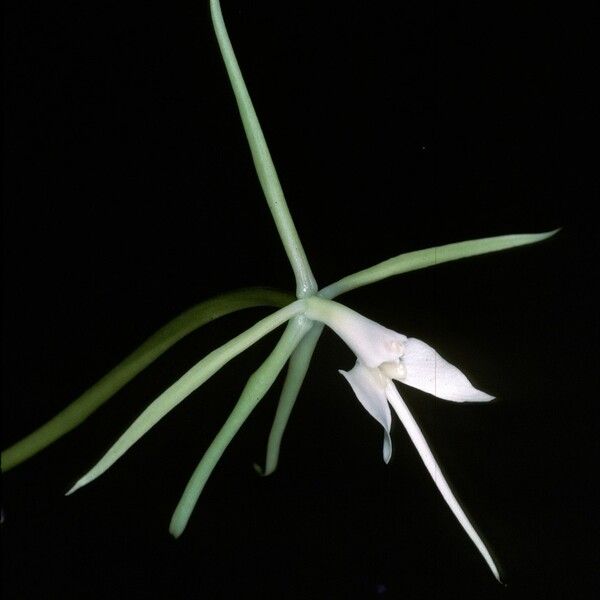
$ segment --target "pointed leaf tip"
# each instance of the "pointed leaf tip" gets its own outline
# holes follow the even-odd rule
[[[70,496],[84,485],[79,481],[73,485],[65,494],[65,496]]]
[[[558,233],[562,230],[562,226],[553,230],[548,231],[537,234],[533,234],[533,235],[537,235],[539,237],[539,241],[541,241],[552,237]]]

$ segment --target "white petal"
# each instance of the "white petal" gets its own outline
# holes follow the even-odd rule
[[[391,380],[386,388],[387,399],[394,409],[405,428],[439,491],[453,513],[467,534],[481,554],[498,581],[500,581],[499,572],[487,548],[464,512],[458,501],[452,492],[433,455],[417,423]]]
[[[402,360],[406,368],[406,377],[399,380],[403,383],[431,394],[442,399],[458,402],[476,402],[492,400],[494,397],[474,388],[463,373],[457,368],[446,361],[432,348],[420,340],[410,337],[405,343],[405,352]]]
[[[339,303],[323,299],[316,296],[306,299],[307,307],[306,314],[309,318],[323,322],[337,333],[351,349],[362,363],[368,367],[375,368],[385,362],[396,362],[404,351],[403,345],[407,338],[403,335],[386,328]]]
[[[391,415],[385,392],[385,388],[387,379],[382,376],[377,369],[369,369],[358,361],[352,370],[348,372],[340,370],[339,372],[343,375],[350,384],[359,401],[369,414],[379,422],[384,429],[383,457],[386,464],[390,460],[392,448],[390,435],[391,419]]]

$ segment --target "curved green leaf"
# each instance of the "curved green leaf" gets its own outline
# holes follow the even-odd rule
[[[268,391],[290,356],[300,341],[312,325],[311,321],[303,317],[297,317],[291,320],[279,341],[268,357],[250,377],[236,405],[223,426],[205,453],[191,477],[175,510],[170,525],[170,531],[175,537],[179,537],[185,528],[200,495],[207,481],[226,448],[247,418]]]
[[[92,469],[81,478],[67,493],[67,496],[97,478],[109,468],[135,443],[169,412],[200,386],[229,361],[267,334],[304,310],[304,301],[299,300],[264,318],[248,329],[206,356],[190,369],[150,404],[135,420]]]
[[[111,397],[138,374],[178,341],[203,325],[220,317],[242,309],[260,306],[269,306],[280,307],[293,302],[294,298],[291,294],[264,288],[250,288],[227,293],[200,303],[186,311],[161,328],[137,349],[68,406],[42,426],[1,453],[2,472],[5,472],[31,457],[79,425]]]

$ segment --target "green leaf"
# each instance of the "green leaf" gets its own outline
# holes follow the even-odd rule
[[[304,311],[304,302],[299,300],[266,317],[244,332],[210,353],[189,370],[149,405],[137,418],[93,468],[76,483],[67,494],[68,495],[97,478],[109,468],[136,442],[168,413],[229,361],[267,334],[288,320]]]
[[[218,0],[211,0],[210,6],[213,25],[219,46],[234,94],[260,184],[296,278],[297,295],[299,298],[312,295],[317,292],[317,286],[285,199],[283,191],[253,104],[246,86],[227,32]]]
[[[321,290],[319,296],[330,299],[354,289],[400,274],[433,266],[447,262],[535,243],[547,239],[557,233],[558,229],[549,232],[532,234],[513,234],[454,243],[406,253],[384,261],[376,265],[345,277]]]
[[[236,405],[223,426],[205,453],[192,475],[174,512],[170,525],[170,531],[175,537],[179,537],[185,528],[200,495],[207,481],[223,453],[244,422],[268,391],[290,356],[302,338],[312,326],[311,322],[302,316],[291,320],[278,343],[264,362],[250,377]]]
[[[1,453],[2,472],[7,471],[36,454],[80,424],[138,374],[178,341],[204,324],[231,313],[242,309],[260,306],[270,306],[281,307],[294,301],[294,297],[290,294],[264,288],[250,288],[227,293],[202,302],[181,314],[157,331],[137,349],[68,406],[49,421]]]
[[[255,469],[261,476],[267,476],[273,473],[277,467],[283,434],[307,372],[315,348],[324,327],[322,323],[315,322],[312,328],[305,336],[291,355],[285,381],[282,389],[273,424],[268,439],[266,461],[264,470],[257,464],[253,465]]]

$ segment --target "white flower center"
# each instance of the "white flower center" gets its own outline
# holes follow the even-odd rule
[[[389,351],[399,357],[403,356],[404,352],[404,346],[401,342],[394,340],[386,342],[386,346]]]
[[[406,369],[405,364],[399,361],[397,362],[386,362],[382,363],[379,367],[380,371],[386,376],[390,378],[398,381],[404,379],[406,376]]]

